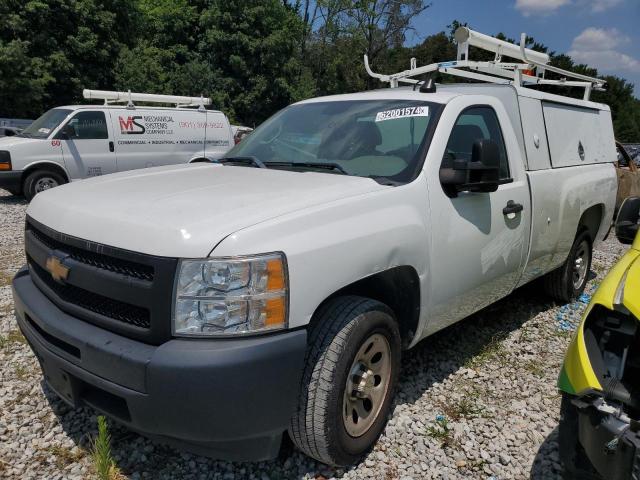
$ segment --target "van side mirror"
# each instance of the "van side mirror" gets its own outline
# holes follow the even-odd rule
[[[615,231],[617,239],[624,244],[632,244],[638,232],[640,225],[640,197],[629,197],[624,200],[619,210],[615,225]]]
[[[496,191],[499,185],[500,159],[500,154],[498,145],[495,141],[488,139],[481,139],[473,143],[471,161],[463,160],[454,160],[450,167],[441,168],[440,173],[440,178],[441,182],[446,189],[456,194],[463,191],[478,192],[492,192]]]
[[[70,123],[65,124],[56,136],[57,139],[68,140],[74,138],[76,135],[75,127]]]

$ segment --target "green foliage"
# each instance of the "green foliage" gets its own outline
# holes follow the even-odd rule
[[[135,7],[134,0],[4,0],[0,5],[0,114],[23,117],[36,117],[49,107],[80,100],[82,88],[107,88],[113,85],[113,64],[119,53],[122,45],[132,37]]]
[[[426,435],[434,439],[440,443],[442,447],[452,446],[456,443],[453,432],[453,428],[449,424],[447,417],[443,415],[437,415],[435,420],[432,425],[428,425],[425,429]]]
[[[253,126],[289,103],[312,96],[351,92],[382,87],[378,81],[366,76],[361,57],[366,52],[374,69],[381,72],[393,72],[406,69],[414,56],[421,65],[456,58],[453,31],[464,23],[454,20],[445,31],[427,37],[412,48],[403,45],[416,17],[432,5],[424,0],[47,0],[4,0],[0,5],[0,116],[35,117],[51,107],[81,101],[82,88],[100,88],[189,95],[203,94],[213,98],[215,108],[224,110],[233,121]],[[640,141],[640,103],[633,95],[633,86],[620,77],[608,76],[609,92],[594,92],[593,99],[611,105],[616,136],[622,141]],[[569,56],[550,52],[544,45],[529,37],[526,42],[530,48],[550,53],[554,65],[597,76],[595,69],[575,64]],[[490,60],[494,55],[471,48],[474,58]],[[446,82],[461,80],[442,75],[437,81]],[[568,92],[579,97],[583,92],[577,88]],[[497,38],[515,41],[498,32]]]
[[[111,480],[115,477],[114,473],[116,470],[115,463],[111,454],[111,437],[108,431],[107,423],[105,417],[101,416],[97,416],[98,426],[98,434],[94,441],[91,453],[96,474],[99,480]]]

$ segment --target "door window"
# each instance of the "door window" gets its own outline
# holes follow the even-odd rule
[[[78,140],[91,139],[108,139],[108,131],[104,112],[94,111],[89,111],[87,112],[79,112],[69,121],[66,128],[69,138]]]
[[[473,144],[478,140],[488,139],[494,141],[498,146],[500,154],[500,180],[506,180],[510,178],[510,173],[506,149],[498,119],[494,110],[487,106],[466,108],[459,116],[452,130],[443,158],[442,167],[451,167],[454,160],[471,160]]]

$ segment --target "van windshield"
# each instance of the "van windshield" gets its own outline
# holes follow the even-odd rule
[[[440,109],[440,104],[403,100],[357,100],[304,103],[290,106],[273,116],[227,153],[224,163],[249,159],[263,167],[296,170],[309,170],[389,180],[393,182],[406,182],[412,179],[420,161],[424,156],[424,147],[432,130],[435,115]]]
[[[42,115],[16,136],[32,138],[38,138],[42,139],[47,138],[52,131],[72,112],[72,110],[64,109],[59,109],[55,108],[48,111]]]

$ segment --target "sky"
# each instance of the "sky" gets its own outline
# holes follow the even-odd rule
[[[640,98],[640,0],[431,0],[432,6],[423,12],[414,22],[415,33],[410,33],[407,39],[408,44],[418,43],[427,36],[444,30],[455,19],[461,22],[467,22],[472,29],[487,34],[505,33],[509,38],[520,39],[520,33],[525,32],[557,53],[567,53],[578,63],[585,63],[598,69],[600,73],[617,75],[626,79],[635,85],[635,96]]]

